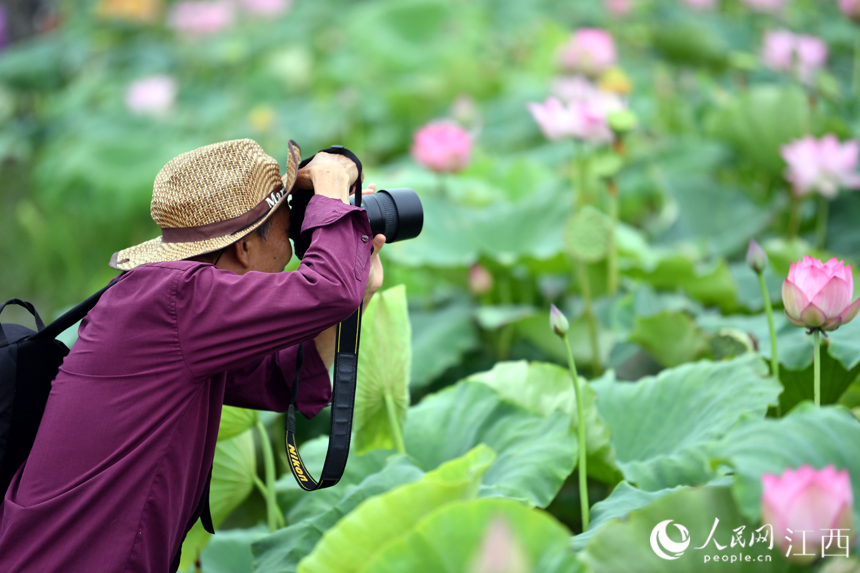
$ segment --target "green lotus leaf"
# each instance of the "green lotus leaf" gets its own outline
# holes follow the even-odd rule
[[[338,489],[339,497],[327,507],[318,507],[318,512],[314,513],[312,507],[308,508],[299,515],[290,514],[290,525],[258,540],[253,543],[252,550],[254,557],[254,571],[260,573],[296,573],[299,561],[311,553],[325,532],[367,499],[389,491],[398,486],[420,480],[426,474],[405,455],[394,455],[389,457],[383,468],[367,476],[356,483],[342,487],[340,483],[321,492],[313,492],[308,496]],[[349,472],[354,459],[368,456],[359,456],[355,458],[351,457],[345,473]]]
[[[701,358],[705,355],[709,347],[708,340],[705,335],[690,316],[682,312],[665,311],[658,314],[646,317],[638,316],[634,318],[634,328],[629,337],[629,341],[639,344],[644,349],[660,364],[665,367],[672,367]]]
[[[498,453],[498,458],[484,476],[481,495],[513,497],[544,508],[550,503],[575,465],[577,450],[576,438],[570,431],[570,416],[560,411],[543,417],[502,399],[497,392],[483,384],[462,382],[424,398],[420,403],[410,409],[404,436],[407,451],[423,469],[430,470],[449,460],[462,456],[477,444],[484,443]]]
[[[770,549],[767,542],[749,543],[751,535],[761,524],[745,518],[735,504],[729,487],[706,486],[693,488],[685,487],[661,497],[643,508],[632,511],[627,518],[610,520],[597,529],[584,548],[577,556],[589,573],[616,573],[630,570],[633,563],[637,573],[660,573],[702,571],[736,572],[753,573],[786,572],[790,569],[777,545]],[[681,552],[669,552],[659,540],[658,524],[664,524],[667,540],[681,544]],[[733,530],[740,528],[744,546],[731,545]],[[687,541],[683,540],[675,525],[684,527],[688,533]],[[649,541],[653,537],[656,548],[666,557],[659,557]],[[708,540],[713,528],[714,537]],[[715,542],[724,548],[718,550]]]
[[[218,434],[218,441],[232,438],[251,428],[256,424],[257,416],[257,411],[255,410],[229,406],[225,405],[222,409],[221,417]]]
[[[571,417],[571,432],[576,436],[578,427],[578,415],[575,395],[569,370],[550,363],[517,361],[513,362],[499,362],[491,370],[470,376],[465,381],[482,383],[491,387],[504,399],[545,417],[556,411],[562,411]],[[616,483],[620,475],[615,464],[615,455],[611,445],[611,430],[600,417],[596,408],[594,391],[587,382],[580,387],[583,394],[583,408],[586,420],[586,436],[587,466],[589,475],[608,483]]]
[[[386,545],[358,570],[364,573],[400,573],[406,571],[429,573],[445,573],[453,571],[476,571],[482,551],[490,551],[498,560],[500,552],[516,555],[522,568],[494,569],[501,571],[528,571],[544,573],[573,573],[581,569],[569,547],[570,532],[549,514],[511,500],[482,499],[451,503],[429,514],[399,538]],[[484,546],[487,534],[493,526],[498,527],[501,521],[501,527],[511,536],[503,541],[504,547],[494,545]],[[513,558],[505,561],[506,567],[514,567]]]
[[[411,365],[411,328],[409,322],[405,286],[399,285],[376,294],[369,304],[362,318],[361,350],[358,363],[357,384],[353,424],[355,451],[360,454],[375,449],[390,449],[395,447],[395,438],[391,424],[396,423],[402,427],[409,404],[409,376]]]
[[[566,223],[563,236],[566,249],[571,256],[584,262],[596,262],[604,258],[608,252],[611,224],[608,216],[591,206],[587,206],[574,214]]]
[[[860,494],[860,425],[848,411],[838,406],[817,408],[806,401],[783,418],[747,419],[710,447],[711,465],[726,463],[734,469],[735,477],[733,491],[741,511],[751,519],[759,519],[761,492],[761,476],[765,473],[781,475],[785,468],[797,468],[801,465],[806,464],[819,469],[832,464],[839,470],[847,468],[856,500]],[[860,518],[860,513],[855,505],[855,524]]]
[[[455,303],[446,307],[429,312],[411,311],[409,317],[412,333],[412,361],[410,381],[411,388],[421,388],[432,382],[434,378],[440,375],[448,368],[457,364],[465,353],[477,348],[480,343],[476,329],[471,318],[472,306],[465,303]]]
[[[299,562],[298,573],[344,573],[356,571],[389,541],[403,535],[425,516],[442,506],[455,501],[474,498],[477,493],[482,476],[494,461],[495,455],[491,449],[483,445],[478,445],[462,457],[445,463],[416,482],[400,486],[390,491],[368,499],[327,531],[311,553]]]
[[[612,441],[616,454],[616,462],[626,480],[644,489],[653,491],[678,485],[693,485],[708,482],[713,476],[705,450],[706,446],[721,438],[744,413],[763,418],[770,404],[775,404],[782,388],[777,381],[769,377],[767,365],[757,356],[751,353],[728,361],[719,362],[701,361],[665,370],[655,377],[644,378],[634,383],[617,382],[607,376],[591,385],[597,395],[597,411],[612,430]]]

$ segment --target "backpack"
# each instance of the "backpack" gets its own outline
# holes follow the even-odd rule
[[[69,349],[64,343],[55,339],[58,335],[84,318],[95,305],[103,293],[115,283],[111,283],[45,327],[33,304],[14,298],[7,301],[0,307],[0,314],[7,305],[13,304],[24,307],[35,319],[37,331],[15,324],[0,324],[0,505],[14,475],[27,458],[32,448],[54,379]]]

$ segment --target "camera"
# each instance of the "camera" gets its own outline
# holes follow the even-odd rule
[[[386,236],[386,244],[414,238],[420,234],[423,226],[423,208],[417,193],[408,187],[386,190],[379,190],[372,194],[362,196],[360,207],[367,211],[373,236],[380,233]],[[314,194],[313,190],[297,189],[290,194],[289,202],[290,210],[290,228],[301,230],[307,205]],[[294,244],[294,253],[301,260],[310,244],[301,237],[300,232],[290,233]],[[355,195],[350,195],[350,204],[355,205]]]

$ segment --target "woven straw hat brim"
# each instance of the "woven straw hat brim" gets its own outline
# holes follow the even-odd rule
[[[293,155],[293,148],[299,149],[290,141],[291,152],[287,164],[287,170],[281,178],[285,191],[283,195],[267,213],[262,218],[251,225],[235,233],[219,237],[191,242],[165,243],[161,236],[122,250],[114,254],[109,264],[113,268],[120,270],[130,270],[140,265],[157,262],[168,262],[177,261],[219,250],[239,240],[253,232],[267,221],[288,198],[292,192],[297,176],[298,166],[291,158],[300,156],[299,151]]]

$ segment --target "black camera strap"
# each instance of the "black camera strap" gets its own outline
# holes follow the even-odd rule
[[[309,491],[326,488],[337,484],[343,475],[349,452],[355,396],[362,310],[360,306],[351,316],[337,325],[329,444],[319,481],[313,478],[302,460],[295,440],[296,422],[295,405],[298,393],[300,373],[303,361],[303,345],[299,345],[297,357],[297,371],[292,386],[290,405],[287,412],[285,425],[286,433],[285,446],[292,473],[302,489]],[[343,155],[354,161],[358,169],[358,176],[354,188],[356,206],[361,206],[361,184],[362,164],[352,152],[341,146],[333,146],[321,152]],[[300,168],[305,166],[312,160],[313,156],[300,163]]]

